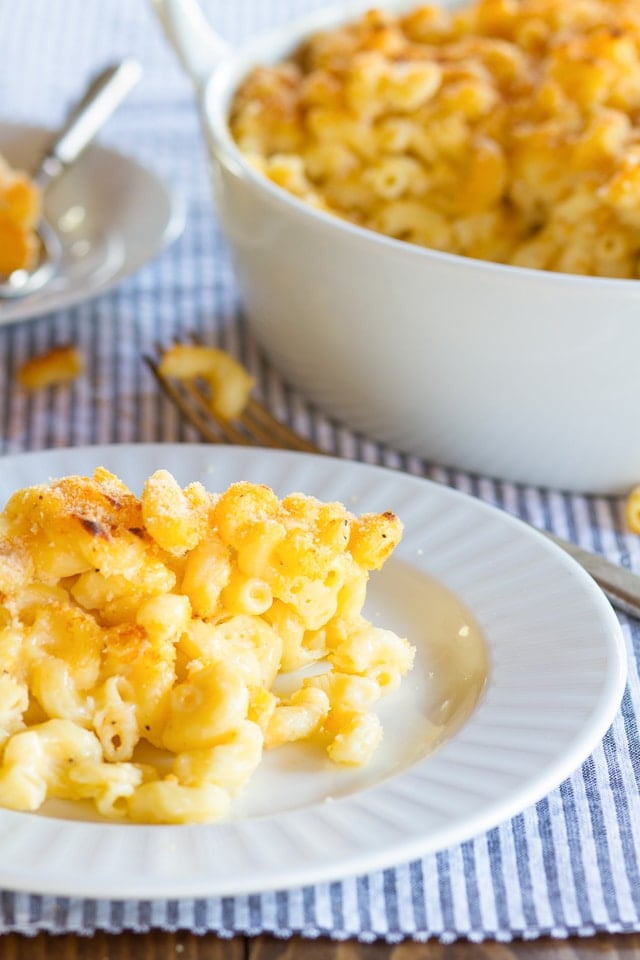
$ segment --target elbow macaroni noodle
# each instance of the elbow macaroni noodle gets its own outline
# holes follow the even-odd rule
[[[40,214],[41,202],[40,191],[25,173],[13,169],[0,154],[0,275],[5,276],[17,270],[30,270],[36,263],[39,250],[39,241],[36,228]]]
[[[213,415],[223,420],[231,420],[240,415],[246,406],[255,380],[242,365],[231,355],[217,348],[196,344],[186,344],[178,343],[168,348],[162,353],[159,369],[162,375],[188,381],[200,379],[206,384],[209,392],[208,402]]]
[[[368,622],[361,614],[369,571],[380,568],[401,538],[402,525],[394,513],[353,515],[342,506],[295,493],[280,500],[269,487],[242,481],[215,495],[196,482],[182,489],[170,473],[161,469],[148,478],[139,499],[115,476],[101,467],[92,477],[72,476],[16,491],[0,516],[0,806],[32,812],[48,798],[91,800],[103,817],[167,823],[202,822],[222,818],[269,748],[308,738],[324,745],[329,758],[338,764],[366,764],[383,733],[374,708],[380,697],[396,688],[413,663],[414,650],[407,640]],[[289,694],[278,691],[278,680],[287,673]]]
[[[18,370],[18,384],[29,391],[41,390],[53,385],[70,383],[82,374],[84,366],[83,358],[77,347],[71,344],[56,346],[45,353],[36,355],[23,363]]]
[[[478,0],[450,11],[426,5],[399,16],[373,9],[352,23],[312,36],[284,63],[256,68],[237,91],[230,118],[231,131],[241,151],[268,178],[316,208],[395,238],[438,250],[519,266],[572,273],[635,279],[640,275],[640,13],[636,0]]]

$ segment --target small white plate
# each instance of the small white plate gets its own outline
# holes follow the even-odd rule
[[[380,709],[386,736],[375,762],[360,772],[340,770],[302,747],[269,752],[227,822],[201,826],[144,826],[100,822],[74,804],[49,805],[45,815],[0,811],[0,888],[63,895],[118,898],[166,898],[247,893],[326,881],[403,862],[477,835],[536,801],[570,774],[598,744],[615,716],[625,686],[626,658],[619,624],[603,594],[575,562],[526,525],[461,493],[396,471],[319,456],[222,446],[153,444],[55,450],[2,458],[0,502],[20,487],[104,465],[140,493],[144,479],[159,466],[170,469],[182,485],[196,479],[216,491],[241,478],[266,483],[280,495],[296,490],[345,503],[354,513],[392,509],[405,521],[404,539],[382,571],[372,576],[366,609],[369,618],[408,636],[418,649],[416,668]]]
[[[181,205],[156,175],[132,159],[94,143],[79,160],[47,188],[45,202],[46,218],[59,234],[63,248],[63,259],[60,272],[45,288],[23,299],[0,301],[0,325],[21,321],[64,308],[102,293],[139,269],[179,236],[184,226],[185,215]],[[42,155],[52,136],[51,130],[3,122],[0,126],[0,152],[14,167],[30,171]]]

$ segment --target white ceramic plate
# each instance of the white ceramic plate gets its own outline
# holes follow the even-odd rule
[[[458,492],[394,471],[326,457],[231,447],[159,444],[59,450],[3,458],[0,474],[0,501],[18,487],[105,465],[139,492],[146,477],[157,467],[168,467],[182,484],[198,479],[216,491],[241,478],[270,484],[280,495],[295,490],[342,502],[355,512],[392,509],[405,521],[405,537],[382,571],[372,577],[366,611],[372,619],[410,637],[418,650],[416,666],[399,693],[383,701],[384,744],[372,765],[361,772],[339,771],[319,756],[292,747],[270,752],[237,804],[232,821],[204,826],[137,826],[92,821],[74,804],[50,805],[45,815],[0,811],[0,888],[86,897],[142,898],[229,895],[315,883],[403,862],[469,838],[493,826],[535,801],[569,775],[600,741],[614,717],[623,692],[627,664],[619,624],[603,595],[581,568],[547,540],[518,521]]]
[[[58,181],[52,183],[46,191],[45,214],[50,224],[56,228],[63,246],[63,260],[59,274],[43,289],[23,299],[0,301],[0,325],[28,319],[69,306],[102,293],[139,269],[178,237],[184,226],[184,212],[181,205],[156,175],[132,159],[95,143]],[[0,153],[16,168],[31,170],[42,154],[52,135],[51,131],[19,124],[2,123],[0,127]]]

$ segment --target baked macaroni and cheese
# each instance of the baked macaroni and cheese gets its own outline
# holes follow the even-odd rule
[[[182,489],[167,470],[150,475],[139,498],[105,468],[90,477],[71,476],[16,491],[0,516],[0,807],[36,811],[47,798],[91,800],[103,817],[167,823],[212,821],[228,815],[232,799],[249,779],[267,750],[294,741],[311,741],[336,764],[365,765],[383,736],[375,702],[398,686],[414,660],[413,646],[389,630],[371,624],[362,614],[369,571],[380,568],[401,538],[401,523],[393,513],[353,515],[343,507],[294,492],[280,500],[269,487],[242,481],[215,495],[196,482]]]
[[[452,10],[427,5],[399,15],[373,10],[350,24],[314,35],[281,64],[256,68],[239,88],[230,115],[231,131],[242,152],[266,177],[315,207],[391,237],[439,250],[508,264],[580,274],[636,279],[640,271],[640,5],[634,0],[481,0]]]
[[[39,244],[36,227],[40,214],[40,194],[36,187],[25,174],[12,169],[0,155],[0,277],[21,269],[29,270],[34,266],[37,259]]]

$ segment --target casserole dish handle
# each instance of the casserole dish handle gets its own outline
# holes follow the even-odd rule
[[[181,64],[192,81],[198,93],[200,93],[208,77],[220,61],[229,51],[229,46],[214,30],[207,20],[197,0],[151,0],[152,7],[163,29]]]

